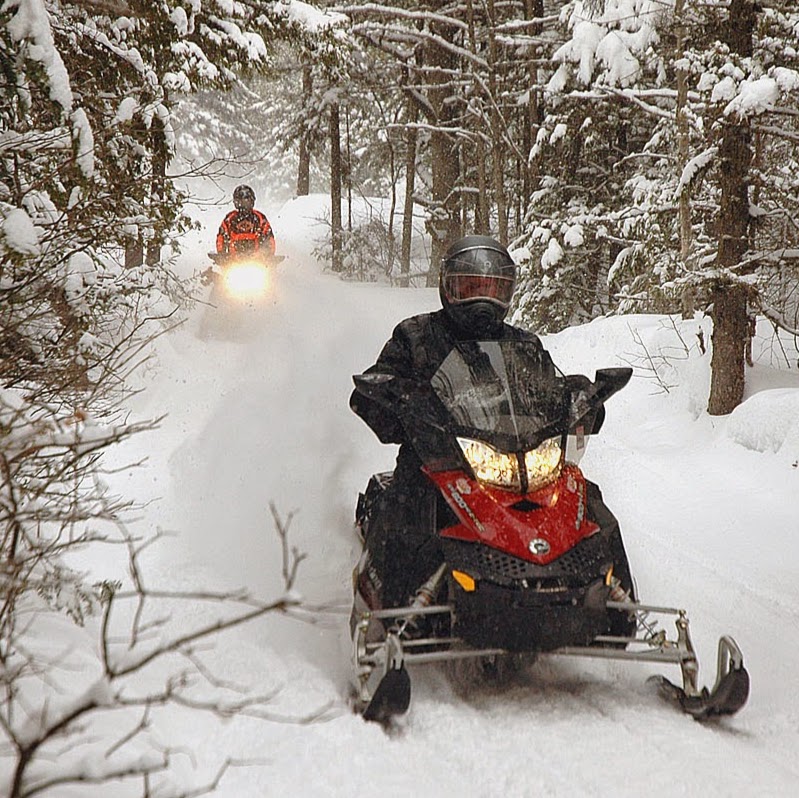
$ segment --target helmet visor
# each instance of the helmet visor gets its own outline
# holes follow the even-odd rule
[[[509,306],[514,291],[515,281],[512,277],[507,277],[479,274],[451,274],[444,278],[443,285],[446,296],[451,303],[456,304],[473,300],[484,300],[491,301],[505,308]]]

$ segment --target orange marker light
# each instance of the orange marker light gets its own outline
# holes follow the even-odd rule
[[[453,570],[452,573],[454,580],[467,592],[473,592],[476,588],[476,581],[466,573],[455,570]]]

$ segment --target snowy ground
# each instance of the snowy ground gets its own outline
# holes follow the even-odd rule
[[[205,657],[231,679],[279,691],[273,703],[275,713],[297,717],[326,707],[325,720],[304,725],[239,718],[225,723],[174,712],[160,715],[154,731],[164,740],[192,752],[179,766],[183,777],[201,782],[227,756],[264,762],[232,769],[219,787],[219,796],[459,796],[793,796],[799,776],[799,693],[797,686],[799,603],[799,378],[795,349],[788,352],[791,370],[765,324],[754,344],[758,363],[748,376],[748,400],[728,419],[706,416],[709,357],[698,354],[698,329],[710,340],[707,319],[672,326],[666,318],[644,316],[607,319],[544,339],[555,360],[566,373],[632,363],[637,377],[608,406],[608,422],[581,464],[619,518],[642,600],[688,608],[705,684],[714,681],[716,640],[730,632],[742,647],[752,679],[751,701],[736,718],[701,726],[658,700],[644,684],[654,667],[549,659],[534,666],[522,685],[458,697],[434,665],[414,670],[412,709],[392,737],[350,713],[346,703],[348,660],[346,625],[351,570],[357,555],[352,528],[353,505],[370,472],[391,468],[396,450],[382,445],[347,407],[352,375],[371,364],[399,319],[437,307],[437,291],[345,283],[322,271],[311,256],[317,212],[313,199],[267,210],[286,260],[274,271],[272,301],[243,336],[203,340],[198,334],[205,309],[199,308],[186,325],[160,342],[158,363],[146,374],[148,390],[135,401],[136,416],[170,413],[159,430],[132,440],[120,458],[150,457],[147,467],[119,477],[120,485],[140,498],[153,499],[139,524],[178,533],[148,553],[147,582],[178,587],[245,586],[263,598],[280,594],[280,558],[268,503],[292,517],[292,543],[309,555],[301,567],[299,590],[308,602],[332,607],[313,625],[274,616],[231,632]],[[207,233],[180,261],[185,272],[201,268],[216,225],[209,212]],[[657,381],[647,358],[661,363]]]

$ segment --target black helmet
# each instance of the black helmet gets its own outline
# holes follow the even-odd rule
[[[473,235],[464,237],[453,244],[443,258],[440,273],[439,292],[444,309],[460,326],[480,334],[506,317],[516,282],[516,266],[506,248],[490,237]]]
[[[233,191],[233,200],[235,208],[239,211],[248,212],[253,209],[255,202],[255,194],[253,190],[250,186],[241,184]]]

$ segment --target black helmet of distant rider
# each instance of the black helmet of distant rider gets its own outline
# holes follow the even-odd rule
[[[242,184],[236,187],[233,193],[233,200],[234,206],[239,212],[248,213],[253,210],[255,203],[255,194],[253,190],[250,186]]]
[[[487,333],[498,326],[507,314],[516,283],[517,268],[507,249],[492,237],[478,235],[471,235],[460,239],[451,246],[443,258],[440,270],[439,291],[443,308],[452,321],[462,330],[478,335]]]

